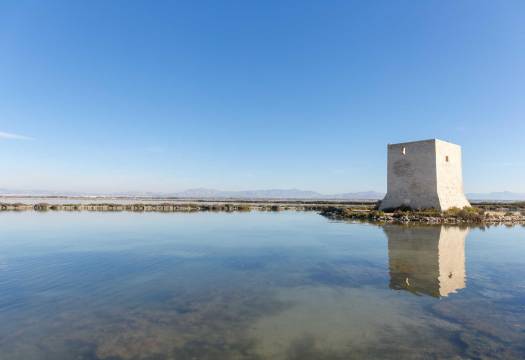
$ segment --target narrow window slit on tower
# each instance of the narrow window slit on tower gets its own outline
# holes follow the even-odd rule
[[[449,156],[447,155],[445,159],[447,163],[448,161],[449,163]]]

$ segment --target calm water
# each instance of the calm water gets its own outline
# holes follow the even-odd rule
[[[0,213],[0,359],[263,359],[458,358],[525,358],[525,227],[479,229],[458,228],[380,226],[332,222],[314,213],[203,213],[187,214],[71,213]]]

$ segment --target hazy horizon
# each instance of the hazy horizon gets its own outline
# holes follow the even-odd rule
[[[328,194],[386,190],[386,144],[436,137],[462,145],[465,193],[511,192],[525,193],[525,147],[522,142],[525,131],[525,21],[524,1],[489,2],[372,2],[216,2],[212,1],[165,3],[114,1],[71,2],[63,0],[44,2],[32,0],[0,3],[0,143],[1,189],[44,189],[48,191],[104,193],[125,192],[176,192],[196,188],[242,191],[257,189],[301,189]]]
[[[322,193],[305,189],[299,189],[295,188],[287,189],[257,189],[235,190],[226,190],[202,188],[193,188],[180,191],[165,192],[145,191],[96,192],[66,191],[51,191],[42,189],[22,190],[0,188],[0,197],[22,199],[25,197],[84,197],[82,196],[91,197],[144,197],[159,198],[168,197],[183,198],[206,199],[220,198],[257,199],[327,199],[352,200],[381,200],[385,196],[385,192],[370,190],[364,191],[337,193]],[[468,199],[474,201],[479,201],[483,200],[492,201],[521,201],[525,200],[525,193],[521,193],[506,191],[494,191],[496,192],[476,193],[465,193]]]

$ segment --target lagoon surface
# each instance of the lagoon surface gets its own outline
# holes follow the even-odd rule
[[[112,359],[359,359],[363,358],[408,359],[447,358],[466,359],[525,358],[525,227],[480,228],[383,226],[334,222],[313,213],[300,212],[202,213],[67,213],[8,212],[0,214],[0,359]]]

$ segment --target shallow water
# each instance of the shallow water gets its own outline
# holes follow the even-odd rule
[[[257,359],[466,358],[525,358],[525,227],[477,229],[450,227],[406,227],[332,222],[314,213],[282,212],[164,214],[160,213],[23,213],[0,213],[0,359]]]

